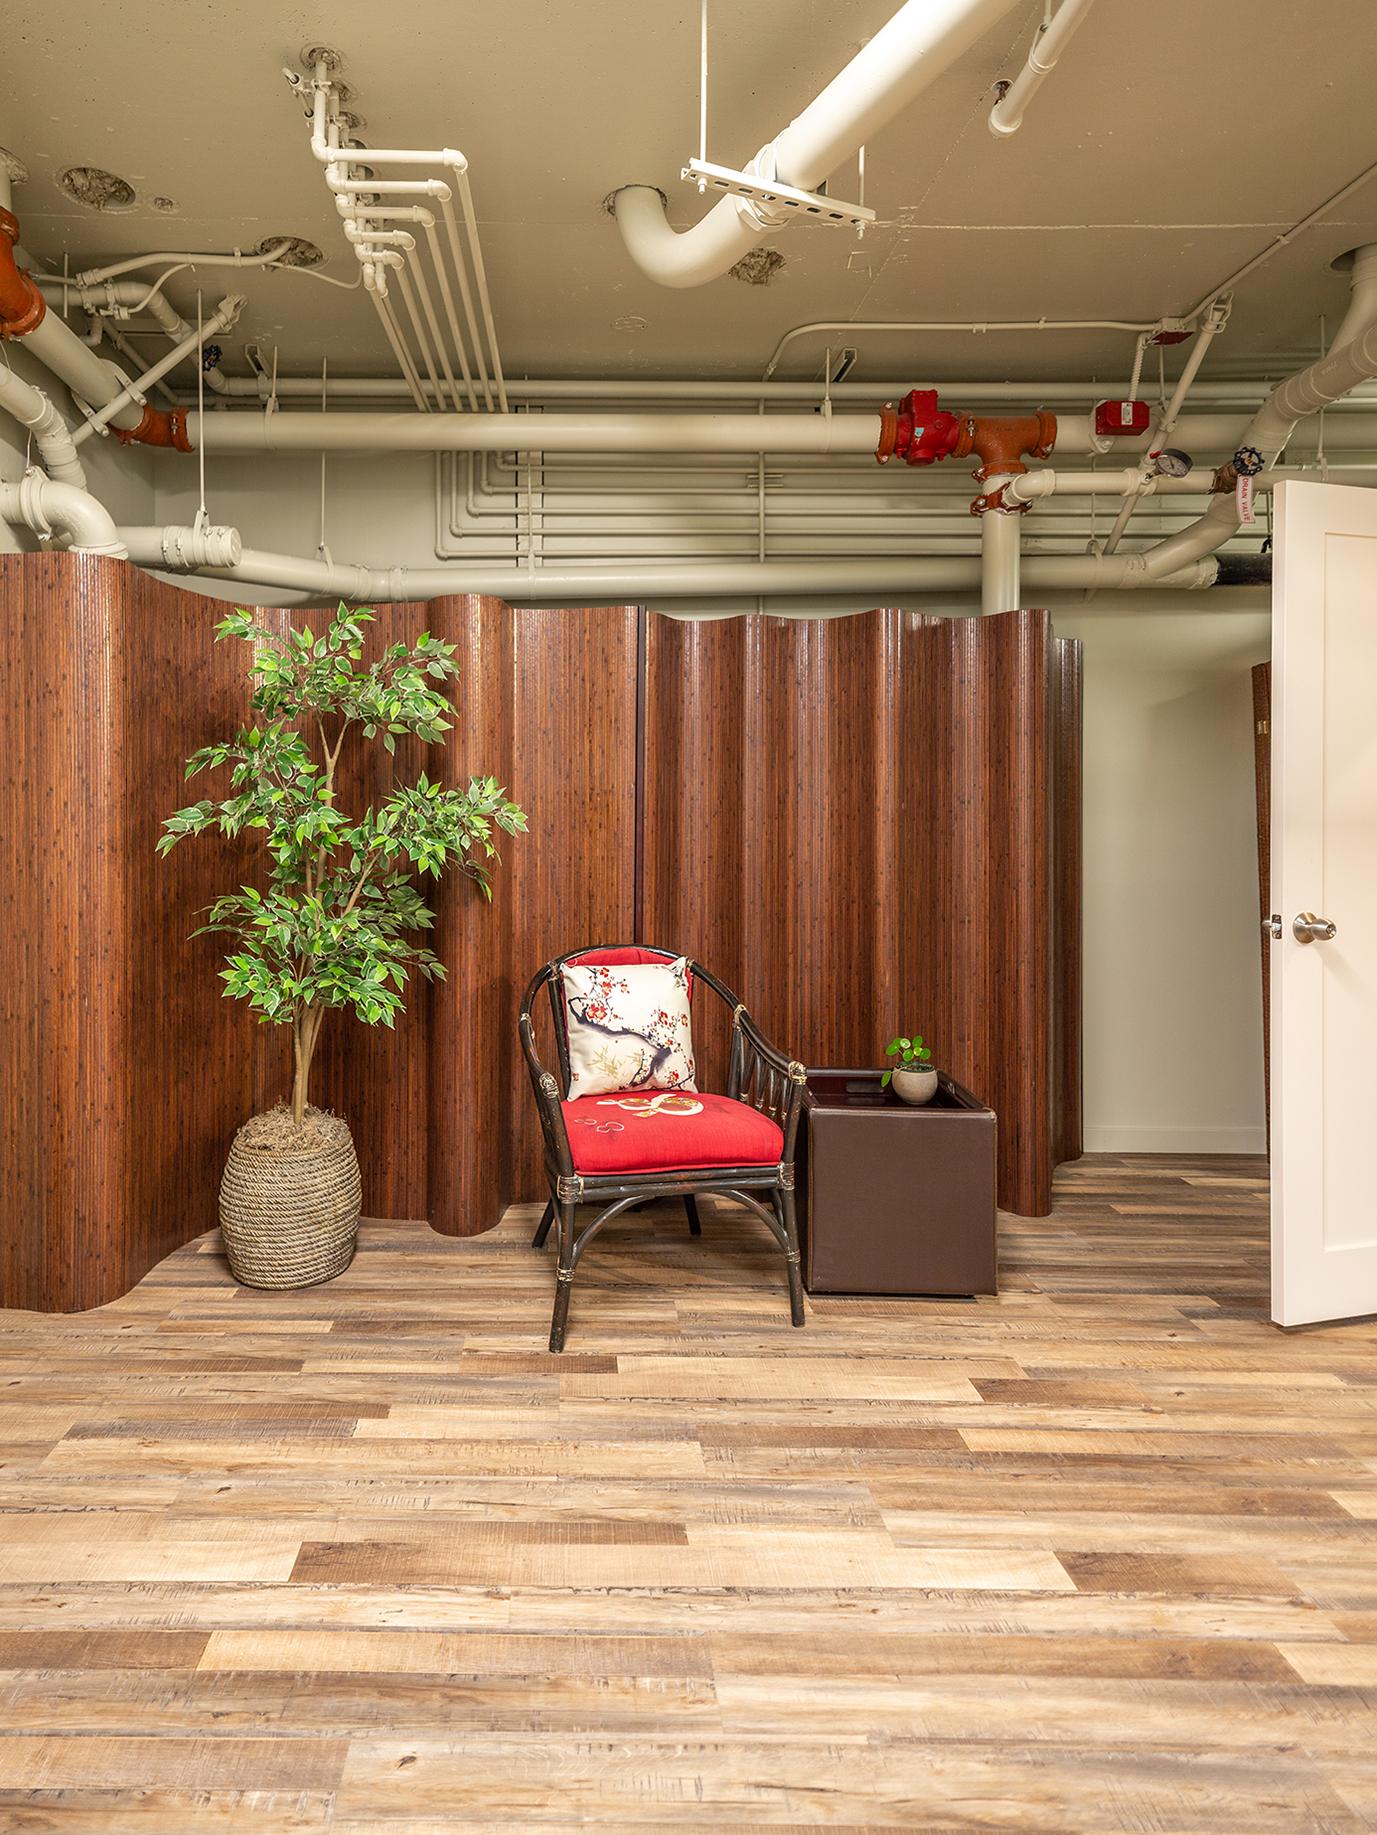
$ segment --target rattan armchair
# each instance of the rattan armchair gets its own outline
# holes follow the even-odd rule
[[[558,1221],[556,1285],[549,1348],[556,1353],[564,1348],[572,1281],[588,1244],[612,1218],[649,1200],[678,1196],[685,1204],[692,1234],[700,1234],[696,1197],[710,1193],[730,1196],[763,1219],[785,1256],[792,1325],[805,1324],[794,1199],[795,1149],[806,1073],[801,1063],[787,1058],[764,1038],[735,994],[700,964],[688,962],[691,986],[708,988],[731,1011],[731,1041],[726,1094],[647,1092],[568,1100],[570,1070],[562,972],[566,964],[598,963],[612,965],[674,961],[677,952],[631,945],[575,951],[549,962],[534,976],[523,997],[518,1026],[543,1133],[545,1170],[551,1196],[532,1243],[539,1249]],[[548,993],[558,1056],[558,1075],[540,1061],[531,1011],[543,987]],[[637,1127],[634,1123],[671,1114],[683,1127]],[[599,1207],[592,1220],[575,1229],[579,1205]]]

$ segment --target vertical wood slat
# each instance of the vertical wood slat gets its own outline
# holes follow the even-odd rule
[[[937,619],[891,610],[837,620],[744,619],[707,623],[652,618],[647,643],[645,827],[642,835],[644,938],[701,956],[735,986],[766,1030],[810,1064],[877,1063],[895,1027],[922,1028],[941,1062],[999,1112],[1001,1203],[1024,1214],[1047,1214],[1054,1162],[1079,1153],[1079,646],[1053,640],[1047,613],[1029,611],[979,619]],[[713,1050],[701,1047],[707,1083],[722,1073]]]

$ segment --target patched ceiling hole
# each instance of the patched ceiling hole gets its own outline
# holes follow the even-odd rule
[[[778,250],[768,247],[760,247],[751,250],[729,269],[730,276],[748,285],[757,286],[767,286],[785,266],[785,258]]]
[[[156,196],[151,200],[152,208],[158,212],[166,214],[175,213],[178,208],[176,201],[168,196]]]
[[[59,186],[69,198],[87,208],[100,212],[118,212],[132,209],[136,200],[135,190],[127,181],[112,173],[94,166],[75,166],[65,170],[59,177]]]
[[[291,267],[314,267],[324,261],[323,251],[311,241],[295,236],[275,235],[263,238],[252,253],[262,255],[284,243],[286,247],[275,258],[279,264]]]

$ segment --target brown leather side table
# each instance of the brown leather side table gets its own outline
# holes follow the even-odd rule
[[[880,1070],[808,1070],[799,1158],[800,1196],[799,1212],[805,1285],[815,1293],[965,1295],[997,1292],[995,1169],[996,1116],[944,1072],[932,1103],[923,1107],[908,1106],[881,1084]]]

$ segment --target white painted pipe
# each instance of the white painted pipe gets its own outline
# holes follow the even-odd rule
[[[180,338],[189,330],[186,322],[161,292],[153,291],[145,281],[127,280],[106,282],[98,286],[83,286],[72,280],[49,276],[33,276],[34,280],[48,301],[57,301],[64,312],[69,301],[75,301],[82,310],[95,317],[114,317],[125,319],[140,311],[152,317],[169,337]]]
[[[859,337],[880,334],[924,335],[960,333],[988,335],[1034,332],[1105,330],[1144,334],[1157,331],[1165,322],[1158,320],[1147,322],[1100,319],[1043,319],[949,321],[902,321],[884,320],[812,321],[795,326],[780,337],[763,372],[762,381],[770,381],[790,345],[801,338],[841,337],[847,345]],[[1100,399],[1104,394],[1103,384],[1087,385],[1091,394]],[[943,392],[954,399],[957,385],[949,382],[942,384]]]
[[[42,391],[24,382],[0,363],[0,409],[12,415],[30,434],[47,471],[56,480],[84,490],[87,481],[70,432],[62,416]]]
[[[611,413],[439,415],[348,412],[237,414],[188,412],[187,425],[191,446],[213,452],[423,451],[471,451],[873,454],[881,438],[879,414],[739,414]],[[1095,436],[1088,416],[1059,417],[1056,450],[1075,456],[1104,451],[1109,442]]]
[[[118,532],[127,549],[129,558],[142,565],[166,570],[185,571],[203,567],[233,567],[241,561],[243,552],[241,533],[233,527],[212,525],[190,526],[121,527]]]
[[[1017,4],[1019,0],[909,0],[773,142],[761,148],[747,168],[758,176],[808,190],[814,189],[957,61]],[[641,270],[660,284],[675,287],[695,286],[723,275],[760,239],[789,217],[737,196],[723,197],[694,228],[681,235],[670,228],[660,192],[639,184],[618,191],[613,205],[625,246]]]
[[[1040,29],[1023,69],[991,110],[988,122],[991,132],[999,137],[1009,137],[1017,133],[1022,124],[1027,107],[1057,63],[1070,40],[1089,12],[1095,0],[1064,0],[1049,24]]]
[[[1231,310],[1232,296],[1226,294],[1212,302],[1206,319],[1197,334],[1169,401],[1150,430],[1141,468],[1141,481],[1144,485],[1153,472],[1150,454],[1164,450],[1176,427],[1187,395],[1214,339],[1227,325]],[[1128,492],[1104,546],[1104,553],[1115,554],[1142,491]]]
[[[1352,251],[1349,272],[1350,295],[1346,312],[1330,342],[1330,351],[1337,351],[1377,320],[1377,243],[1360,246]]]
[[[990,510],[981,517],[981,615],[1019,609],[1021,586],[1021,517],[1018,513]],[[989,480],[987,488],[996,490],[1001,480]]]
[[[822,384],[815,382],[618,378],[526,378],[506,381],[507,392],[516,400],[616,400],[787,401],[819,406],[825,396]],[[993,401],[1014,410],[1022,403],[1038,406],[1096,401],[1105,397],[1105,384],[1091,381],[992,382],[988,380],[920,381],[915,385],[939,387],[943,398],[962,405]],[[266,401],[275,386],[279,399],[321,401],[321,376],[228,376],[215,385],[207,374],[207,382],[225,397]],[[410,391],[401,377],[330,377],[324,386],[327,400],[410,399]],[[1268,380],[1196,382],[1191,391],[1195,400],[1238,403],[1244,408],[1261,401],[1270,390]],[[906,380],[834,383],[827,392],[833,403],[899,399],[915,384]],[[1354,391],[1343,406],[1377,403],[1377,384]],[[187,327],[178,316],[175,333],[180,336]],[[1235,416],[1233,426],[1240,429],[1243,419]]]
[[[235,250],[228,252],[163,252],[140,255],[100,267],[83,270],[74,277],[80,286],[91,286],[153,265],[230,266],[241,268],[261,268],[272,265],[291,247],[290,240],[285,239],[260,252]]]
[[[199,573],[245,584],[288,589],[358,603],[424,600],[448,594],[483,593],[518,602],[561,600],[567,604],[636,603],[649,598],[695,598],[765,595],[821,596],[851,591],[881,596],[904,591],[960,591],[977,587],[981,574],[980,558],[960,556],[817,562],[751,562],[726,564],[587,569],[540,569],[462,564],[446,568],[382,570],[245,549],[237,566],[196,568]],[[1030,557],[1024,563],[1024,585],[1041,590],[1134,587],[1149,583],[1141,555]],[[1217,576],[1217,564],[1211,558],[1188,567],[1162,584],[1189,589],[1208,588]]]
[[[49,310],[38,325],[24,337],[24,346],[70,389],[75,396],[97,410],[104,407],[125,391],[126,379],[114,365],[100,358],[54,313]],[[128,430],[139,425],[143,414],[142,406],[128,403],[112,416],[115,427]]]
[[[108,511],[93,496],[71,484],[59,481],[31,469],[17,484],[0,484],[0,519],[29,528],[44,538],[56,532],[65,535],[72,550],[127,558],[127,550]]]
[[[134,382],[128,384],[77,431],[75,438],[79,444],[117,418],[127,405],[139,402],[142,394],[186,357],[195,352],[202,341],[232,327],[247,301],[243,295],[230,295],[221,301],[216,311],[199,330],[191,330]]]
[[[1354,252],[1351,307],[1340,328],[1351,332],[1358,312],[1366,315],[1366,325],[1312,364],[1277,387],[1255,413],[1236,445],[1256,448],[1265,462],[1275,459],[1286,446],[1300,420],[1328,406],[1357,385],[1377,376],[1377,247],[1372,243]],[[1235,494],[1230,492],[1215,495],[1199,520],[1147,550],[1143,557],[1153,578],[1161,578],[1185,564],[1214,553],[1239,529]],[[1325,428],[1325,444],[1338,446],[1354,424],[1349,421],[1332,430]]]

